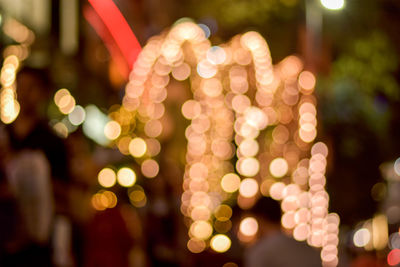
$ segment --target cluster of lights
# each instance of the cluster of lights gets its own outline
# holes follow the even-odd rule
[[[367,251],[375,250],[378,251],[390,251],[387,255],[387,262],[389,266],[398,266],[400,263],[400,235],[399,231],[389,232],[389,229],[393,229],[389,226],[398,225],[399,221],[399,209],[396,191],[392,189],[397,187],[400,179],[400,158],[398,158],[393,162],[389,162],[382,164],[381,169],[387,182],[387,185],[381,182],[374,185],[371,191],[372,197],[377,201],[382,201],[384,195],[386,195],[384,213],[378,213],[372,218],[360,223],[352,234],[352,240],[355,247],[361,248]]]
[[[93,195],[91,199],[92,206],[97,210],[101,211],[106,209],[109,208],[114,208],[117,204],[117,199],[116,195],[112,192],[107,190],[100,190],[100,191]]]
[[[2,88],[0,92],[0,111],[1,121],[6,124],[12,123],[17,117],[19,113],[20,109],[19,103],[16,98],[15,81],[17,70],[19,66],[20,60],[14,55],[10,55],[5,58],[3,65],[0,72],[0,80]]]
[[[380,166],[382,172],[388,184],[382,182],[376,183],[371,190],[371,196],[377,201],[382,201],[385,197],[384,213],[378,213],[372,218],[359,223],[352,234],[352,242],[355,247],[368,251],[375,250],[381,252],[385,252],[390,251],[387,255],[387,264],[390,266],[398,266],[400,263],[400,234],[397,228],[394,232],[388,231],[398,224],[400,219],[398,202],[396,190],[391,190],[397,187],[400,180],[400,158],[398,158],[393,162],[386,162]]]
[[[309,206],[311,215],[310,224],[310,231],[306,241],[311,245],[317,247],[322,247],[321,256],[324,266],[337,266],[338,262],[338,251],[337,247],[339,242],[338,233],[339,235],[339,216],[334,213],[328,213],[329,197],[325,189],[326,180],[325,175],[326,163],[326,159],[328,152],[326,145],[322,143],[317,143],[313,145],[311,152],[312,155],[309,161],[308,171],[310,176],[308,180],[309,188],[310,204]]]
[[[128,188],[128,195],[132,205],[136,207],[143,207],[147,201],[145,193],[142,187],[136,184],[137,179],[136,174],[134,170],[128,167],[123,167],[119,169],[115,172],[114,168],[104,167],[98,174],[97,178],[98,182],[103,188],[107,189],[111,188],[117,184],[123,187]],[[92,196],[92,206],[97,210],[103,210],[107,208],[114,208],[117,202],[117,198],[113,192],[106,190],[101,190]]]
[[[152,158],[156,156],[160,153],[161,147],[160,143],[156,138],[161,134],[162,128],[162,123],[157,119],[160,119],[164,113],[164,105],[161,103],[156,104],[151,107],[146,107],[140,106],[140,110],[131,110],[133,108],[124,104],[121,106],[114,106],[110,108],[109,116],[110,120],[104,125],[104,134],[107,139],[118,148],[122,154],[132,156],[140,165],[140,170],[142,175],[147,178],[153,178],[157,176],[159,172],[159,165],[157,161]],[[145,132],[141,135],[137,135],[136,128],[141,128]],[[127,91],[132,85],[131,81],[127,86]],[[149,118],[146,114],[152,114]],[[126,95],[124,99],[129,98]]]
[[[86,114],[85,110],[82,106],[76,105],[76,101],[67,88],[63,88],[58,90],[55,94],[53,99],[55,104],[60,112],[61,113],[67,116],[63,120],[58,122],[53,125],[53,128],[61,137],[66,138],[70,132],[74,131],[80,125],[85,122]]]
[[[353,235],[353,243],[355,247],[363,248],[368,251],[374,250],[382,250],[386,248],[389,243],[389,248],[394,249],[398,248],[400,244],[400,239],[396,237],[399,236],[399,232],[394,232],[389,238],[388,233],[388,222],[386,216],[383,214],[376,214],[373,218],[366,221],[362,223],[361,227],[356,230]]]
[[[0,72],[0,81],[1,85],[0,96],[0,118],[3,123],[8,124],[12,123],[17,117],[20,110],[20,106],[17,100],[16,91],[16,85],[15,81],[17,72],[21,62],[27,58],[29,54],[29,48],[35,38],[34,33],[25,26],[16,20],[8,17],[3,24],[3,30],[6,35],[18,43],[17,45],[10,45],[5,48],[3,54],[4,58],[3,65]]]
[[[388,244],[390,251],[387,256],[387,263],[391,266],[397,266],[400,262],[400,231],[396,231],[391,233],[387,240],[386,240]],[[386,177],[390,182],[391,186],[393,186],[393,182],[397,184],[400,179],[400,158],[397,158],[392,166],[390,163],[386,172]],[[387,217],[387,221],[392,224],[394,223],[398,223],[399,219],[399,207],[395,204],[390,206],[389,206],[386,212]],[[387,237],[388,232],[385,232],[388,230],[386,225],[381,225],[383,226],[383,230],[379,236],[385,238]],[[365,242],[365,245],[368,247],[369,242]],[[354,243],[356,243],[356,239],[354,234]],[[368,235],[374,237],[375,236],[372,234]],[[375,230],[381,230],[377,229],[375,226]],[[357,234],[361,229],[355,233]],[[382,242],[382,246],[385,244]],[[384,218],[381,220],[384,221]],[[369,229],[365,229],[368,231]]]
[[[147,198],[144,190],[141,186],[136,184],[137,177],[135,171],[127,167],[123,167],[117,170],[117,172],[112,168],[108,167],[104,167],[98,174],[97,178],[98,182],[103,188],[107,189],[111,188],[117,184],[121,185],[120,186],[128,188],[128,196],[132,205],[139,208],[144,206],[147,202]],[[115,207],[114,202],[116,205],[116,200],[109,203],[113,203],[109,205],[101,204],[105,201],[105,198],[100,196],[106,192],[112,192],[105,190],[100,190],[100,192],[95,194],[92,198],[92,203],[93,207],[97,210],[103,210],[106,208],[110,208]]]
[[[131,168],[125,167],[120,168],[116,173],[113,169],[106,167],[101,170],[98,174],[98,181],[100,185],[106,188],[109,188],[113,186],[118,182],[119,185],[123,187],[130,187],[134,185],[136,181],[136,174]]]
[[[316,129],[317,125],[315,99],[312,94],[315,86],[315,78],[313,74],[307,71],[302,71],[302,63],[297,57],[291,56],[283,60],[273,71],[268,56],[258,60],[265,63],[260,71],[264,76],[257,72],[258,65],[254,62],[257,89],[255,100],[267,119],[269,128],[273,129],[270,138],[268,131],[263,139],[251,146],[246,143],[254,141],[248,137],[258,137],[257,128],[254,132],[248,131],[246,137],[240,136],[240,128],[235,124],[237,151],[237,172],[243,176],[257,176],[242,180],[239,191],[238,204],[245,209],[253,204],[259,191],[264,195],[269,196],[281,201],[281,207],[283,211],[282,224],[285,228],[292,230],[294,238],[300,241],[307,241],[311,246],[322,247],[321,256],[324,266],[336,266],[338,262],[337,254],[339,217],[335,214],[328,214],[328,206],[329,198],[325,188],[326,180],[325,176],[327,149],[326,145],[322,143],[317,143],[310,147],[317,134]],[[256,218],[246,217],[241,220],[238,235],[239,239],[245,242],[253,241],[258,229]],[[255,155],[258,150],[258,142],[267,149],[258,154],[258,161],[254,164],[248,173],[242,171],[240,161],[243,154],[242,143]],[[261,47],[255,43],[256,35],[252,39],[252,45],[247,46],[252,53],[252,60],[257,63],[257,56],[264,53],[251,51],[250,47]],[[246,111],[257,110],[253,106],[249,106],[251,101],[242,101],[247,104]],[[264,122],[262,114],[251,118],[258,118],[260,122]],[[257,162],[269,162],[264,166],[258,166]],[[245,34],[241,39],[241,43],[245,43]],[[241,118],[237,111],[236,115],[237,121]],[[308,154],[311,149],[311,158],[308,159]],[[257,182],[261,183],[260,189]]]
[[[162,125],[165,109],[163,102],[167,96],[167,88],[172,80],[181,81],[189,79],[193,98],[183,103],[181,110],[183,115],[190,123],[185,132],[187,147],[181,209],[189,229],[188,250],[198,253],[209,247],[218,252],[224,252],[230,248],[230,239],[226,234],[231,228],[232,208],[223,203],[236,195],[239,206],[244,209],[250,208],[261,194],[281,200],[284,213],[281,224],[292,231],[297,240],[306,240],[313,246],[322,247],[321,256],[325,266],[335,266],[337,262],[338,227],[339,219],[337,215],[328,213],[328,195],[325,190],[325,175],[327,148],[323,143],[312,144],[317,134],[316,100],[313,94],[316,79],[312,73],[303,70],[301,59],[291,55],[276,66],[272,65],[269,49],[264,39],[255,31],[234,37],[229,44],[212,47],[202,28],[190,22],[181,22],[164,35],[153,37],[143,49],[134,66],[122,105],[116,112],[130,114],[114,116],[122,130],[115,142],[129,144],[134,140],[136,149],[120,148],[121,152],[137,157],[144,155],[146,140],[157,140],[168,125]],[[245,242],[253,239],[258,231],[257,218],[247,217],[240,223],[238,238]],[[130,134],[133,138],[122,133],[124,128],[130,129]],[[231,161],[235,154],[238,159],[234,166]],[[161,151],[158,145],[157,154]]]

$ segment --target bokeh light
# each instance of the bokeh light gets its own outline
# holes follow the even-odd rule
[[[396,159],[396,160],[394,164],[394,170],[396,174],[400,176],[400,158]]]
[[[217,234],[219,235],[216,235],[211,239],[210,244],[211,248],[215,251],[221,253],[225,252],[229,249],[231,245],[231,241],[229,237],[225,235],[221,234]]]
[[[120,136],[121,132],[121,127],[119,123],[115,121],[110,121],[105,125],[104,130],[104,135],[110,140],[114,140],[118,138]]]
[[[249,198],[255,196],[258,192],[259,188],[258,183],[255,179],[249,178],[243,179],[240,185],[239,192],[242,196]]]
[[[192,225],[190,229],[190,233],[196,238],[202,240],[208,239],[211,236],[213,229],[211,225],[208,221],[198,220],[200,221],[195,221]]]
[[[68,118],[72,125],[78,126],[79,125],[83,123],[85,119],[86,115],[85,109],[81,106],[80,105],[76,105],[71,113],[68,114]]]
[[[124,168],[119,169],[117,173],[117,179],[119,184],[124,187],[129,187],[133,185],[136,181],[136,176],[135,172],[131,169],[126,167],[122,167]]]
[[[390,251],[387,257],[387,263],[391,266],[395,266],[399,264],[400,262],[400,249],[394,249]]]
[[[129,153],[134,157],[139,158],[143,156],[146,152],[147,148],[146,142],[141,138],[137,137],[131,140],[129,144]]]
[[[145,193],[142,187],[138,185],[134,185],[131,189],[128,195],[131,203],[134,207],[140,208],[145,206],[147,202],[147,198]]]
[[[159,171],[159,167],[158,162],[152,159],[148,159],[144,161],[143,162],[141,165],[141,171],[144,176],[148,178],[152,178],[156,177]]]
[[[116,176],[115,171],[109,168],[104,168],[99,172],[98,177],[98,181],[100,185],[106,188],[113,187],[116,182]]]
[[[189,240],[187,244],[187,248],[193,253],[198,253],[203,252],[206,247],[206,243],[202,240],[200,240],[192,238],[192,239]]]
[[[241,180],[239,176],[237,174],[233,173],[229,173],[225,175],[224,175],[222,179],[221,180],[221,186],[224,191],[230,193],[232,193],[238,190],[240,186],[240,182]]]
[[[320,0],[322,5],[326,8],[332,10],[338,10],[343,8],[345,4],[345,1],[343,0]]]
[[[253,217],[246,217],[248,218],[244,218],[240,223],[239,230],[243,235],[248,236],[252,236],[256,235],[259,226],[257,220]]]
[[[270,173],[275,177],[279,178],[284,176],[287,174],[288,170],[288,165],[287,161],[283,158],[277,158],[273,160],[272,160],[269,166]]]
[[[361,228],[355,232],[353,238],[353,242],[356,247],[363,247],[367,245],[370,241],[371,239],[371,235],[369,230],[365,228]]]
[[[186,154],[182,158],[185,162],[180,210],[184,215],[190,238],[187,244],[188,250],[196,254],[211,246],[214,250],[212,233],[227,233],[232,227],[232,209],[226,204],[236,200],[240,208],[249,209],[255,203],[258,192],[282,201],[281,207],[284,212],[281,223],[286,229],[293,229],[294,238],[322,248],[321,257],[324,263],[334,264],[337,260],[338,229],[339,223],[328,212],[329,198],[325,190],[328,147],[320,142],[312,145],[317,135],[317,101],[313,95],[316,79],[313,73],[305,70],[302,62],[297,56],[290,56],[273,66],[268,45],[259,33],[251,32],[233,38],[229,43],[214,47],[207,38],[207,29],[187,21],[180,21],[166,34],[151,38],[135,64],[119,115],[109,117],[120,124],[121,132],[115,143],[126,154],[126,142],[132,143],[140,135],[147,148],[132,153],[133,148],[129,146],[129,152],[136,157],[142,173],[146,177],[155,177],[160,169],[155,157],[161,150],[160,142],[168,133],[168,128],[174,127],[164,102],[168,96],[184,103],[180,108],[183,117],[189,120],[185,133],[187,144]],[[190,87],[191,96],[178,95],[173,88]],[[244,242],[254,242],[239,230],[238,239]],[[137,199],[146,198],[143,190],[137,190]],[[122,115],[121,109],[130,110],[129,119]]]

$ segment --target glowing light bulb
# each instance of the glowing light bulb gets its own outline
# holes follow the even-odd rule
[[[326,8],[332,10],[339,10],[343,8],[345,3],[344,0],[321,0],[321,4]]]

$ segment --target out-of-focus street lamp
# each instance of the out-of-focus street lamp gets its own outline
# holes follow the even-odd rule
[[[339,10],[343,8],[345,4],[345,1],[343,0],[320,0],[322,5],[326,8],[332,10]]]

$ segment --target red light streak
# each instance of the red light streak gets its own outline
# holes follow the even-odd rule
[[[88,0],[109,31],[122,53],[129,66],[129,69],[132,69],[133,65],[137,58],[141,50],[141,47],[136,37],[125,19],[118,8],[112,0]]]

